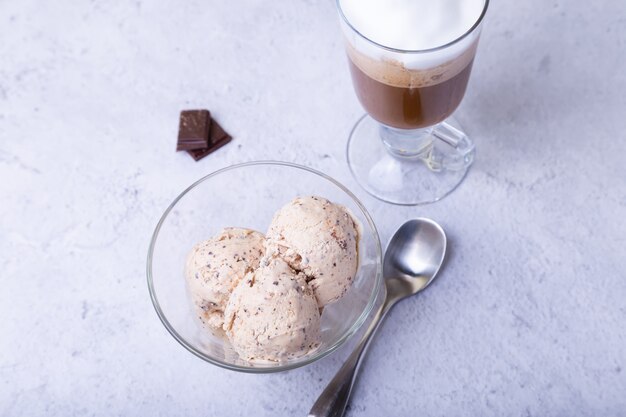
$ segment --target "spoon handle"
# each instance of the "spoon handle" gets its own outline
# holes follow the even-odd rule
[[[379,309],[357,346],[337,373],[317,399],[309,413],[309,417],[342,417],[348,403],[353,385],[363,357],[375,332],[391,307],[397,301],[387,299]]]

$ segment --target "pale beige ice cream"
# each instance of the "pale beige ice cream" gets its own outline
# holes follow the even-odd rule
[[[227,304],[224,316],[225,320],[224,329],[233,347],[243,359],[251,361],[281,361],[302,356],[318,347],[320,342],[320,316],[315,296],[305,280],[305,276],[292,270],[286,262],[276,257],[265,257],[257,270],[246,275],[233,292]]]
[[[313,196],[295,198],[275,214],[266,236],[267,252],[283,258],[293,269],[303,272],[316,297],[318,306],[322,307],[341,298],[349,288],[355,276],[358,265],[358,243],[359,233],[357,223],[347,209],[324,198]]]
[[[188,256],[185,273],[189,289],[199,318],[212,332],[223,331],[236,352],[242,359],[252,361],[284,361],[303,356],[319,347],[321,342],[320,314],[321,308],[341,298],[350,287],[357,271],[359,229],[358,224],[347,209],[319,196],[297,197],[275,213],[266,237],[250,229],[227,228],[212,238],[196,245]]]
[[[189,290],[198,316],[203,323],[211,329],[222,329],[224,321],[223,313],[232,291],[247,273],[259,267],[259,263],[265,252],[264,245],[264,236],[260,233],[252,230],[240,228],[225,228],[215,236],[208,240],[196,244],[188,256],[185,270],[185,274]]]

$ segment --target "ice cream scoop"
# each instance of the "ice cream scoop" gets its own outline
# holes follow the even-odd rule
[[[249,361],[281,361],[305,355],[319,346],[320,340],[320,316],[316,300],[302,273],[295,272],[283,259],[273,257],[265,257],[257,270],[246,275],[233,292],[226,306],[224,329],[233,347],[242,358]]]
[[[188,256],[185,269],[185,274],[189,290],[199,318],[208,328],[214,330],[221,329],[224,321],[223,316],[224,309],[232,291],[245,275],[259,266],[259,262],[265,252],[263,234],[252,230],[240,228],[226,228],[210,239],[196,244]]]
[[[283,258],[292,268],[305,274],[317,300],[318,306],[322,307],[341,298],[350,286],[356,274],[358,263],[358,249],[357,245],[359,233],[357,223],[345,207],[335,204],[324,198],[313,196],[296,198],[281,208],[274,216],[268,230],[266,243],[267,251]]]

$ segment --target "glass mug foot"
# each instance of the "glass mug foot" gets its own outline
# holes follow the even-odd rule
[[[450,193],[461,183],[474,159],[474,145],[455,120],[451,117],[436,126],[424,129],[409,130],[395,129],[380,124],[366,114],[355,125],[350,135],[347,148],[348,165],[357,182],[369,193],[380,200],[399,205],[418,205],[436,202]]]

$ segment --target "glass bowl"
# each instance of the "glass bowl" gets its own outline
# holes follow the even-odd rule
[[[333,352],[351,337],[364,322],[374,306],[382,282],[381,249],[378,233],[370,216],[360,201],[345,187],[325,174],[306,167],[284,162],[260,161],[234,165],[217,171],[202,178],[183,191],[167,209],[156,226],[149,248],[147,263],[147,276],[150,295],[158,316],[171,335],[190,352],[210,363],[236,371],[258,373],[284,371],[311,363]],[[212,236],[225,227],[243,227],[265,232],[275,212],[296,196],[317,195],[348,208],[361,226],[358,272],[348,292],[338,301],[325,307],[321,319],[321,346],[305,356],[281,362],[252,363],[240,358],[226,339],[213,335],[201,326],[195,317],[194,308],[186,286],[183,272],[186,258],[193,245]]]

